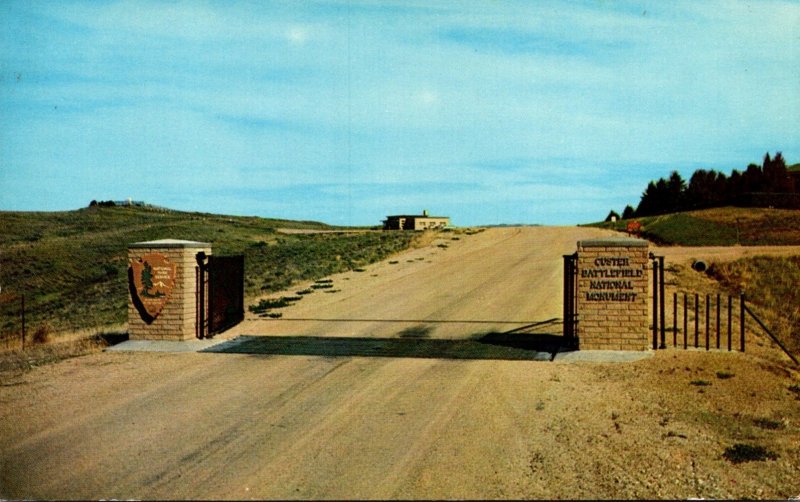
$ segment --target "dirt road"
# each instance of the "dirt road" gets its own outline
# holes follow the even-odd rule
[[[573,253],[579,238],[607,235],[602,229],[552,228],[515,228],[493,229],[470,236],[448,234],[427,246],[367,268],[362,272],[351,272],[333,277],[332,288],[317,290],[290,308],[279,311],[284,315],[280,321],[264,320],[247,321],[236,328],[233,333],[252,333],[276,335],[392,337],[402,335],[404,331],[418,331],[431,338],[458,338],[498,330],[504,330],[561,317],[562,255]],[[288,292],[293,296],[302,286]]]
[[[626,364],[304,355],[281,356],[204,353],[103,353],[51,364],[24,373],[0,375],[0,498],[160,499],[340,498],[688,498],[786,497],[800,495],[800,416],[793,387],[800,379],[769,346],[763,345],[746,354],[661,351],[647,360]],[[229,339],[242,334],[263,336],[458,339],[533,325],[557,331],[547,322],[561,316],[561,255],[574,252],[576,240],[605,235],[601,230],[570,228],[496,228],[472,236],[450,236],[359,272],[334,276],[331,288],[319,289],[285,310],[280,320],[249,318],[224,336]],[[720,457],[725,448],[738,441],[759,442],[778,454],[774,460],[734,465]],[[755,426],[761,418],[777,425],[773,429]],[[734,377],[717,378],[723,370]]]

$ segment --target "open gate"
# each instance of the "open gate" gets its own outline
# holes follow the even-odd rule
[[[198,253],[197,258],[198,267],[196,269],[197,278],[196,285],[197,311],[196,334],[197,338],[209,338],[241,322],[244,317],[244,256],[207,256],[203,253]]]
[[[665,265],[663,256],[657,256],[651,253],[652,269],[651,309],[652,317],[652,349],[681,348],[686,349],[690,348],[721,349],[733,350],[736,344],[741,352],[745,352],[745,316],[746,309],[744,296],[740,295],[735,301],[732,295],[727,295],[727,301],[720,292],[715,295],[705,294],[705,302],[699,293],[675,292],[671,295],[671,309],[667,309],[669,297],[665,294]],[[734,322],[738,320],[738,334],[734,329]],[[667,337],[667,332],[671,333],[672,337]]]

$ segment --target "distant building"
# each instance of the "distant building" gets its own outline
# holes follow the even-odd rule
[[[388,216],[383,222],[383,230],[415,230],[438,229],[444,228],[450,226],[450,218],[442,216],[430,216],[425,209],[421,215],[394,215]]]

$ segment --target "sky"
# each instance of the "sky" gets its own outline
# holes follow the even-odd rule
[[[678,170],[687,180],[696,169],[741,170],[780,150],[790,164],[800,162],[800,1],[510,1],[494,0],[437,1],[72,1],[2,0],[0,14],[0,210],[50,211],[83,208],[92,200],[138,200],[179,210],[321,221],[337,225],[378,225],[389,214],[449,215],[456,226],[522,223],[568,225],[598,221],[630,204],[635,207],[648,182]]]

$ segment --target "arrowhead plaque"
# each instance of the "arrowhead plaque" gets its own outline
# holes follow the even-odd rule
[[[160,253],[147,253],[137,260],[132,260],[130,264],[130,288],[135,303],[143,317],[150,322],[158,316],[167,302],[175,284],[176,272],[176,265],[170,262],[167,257]]]

